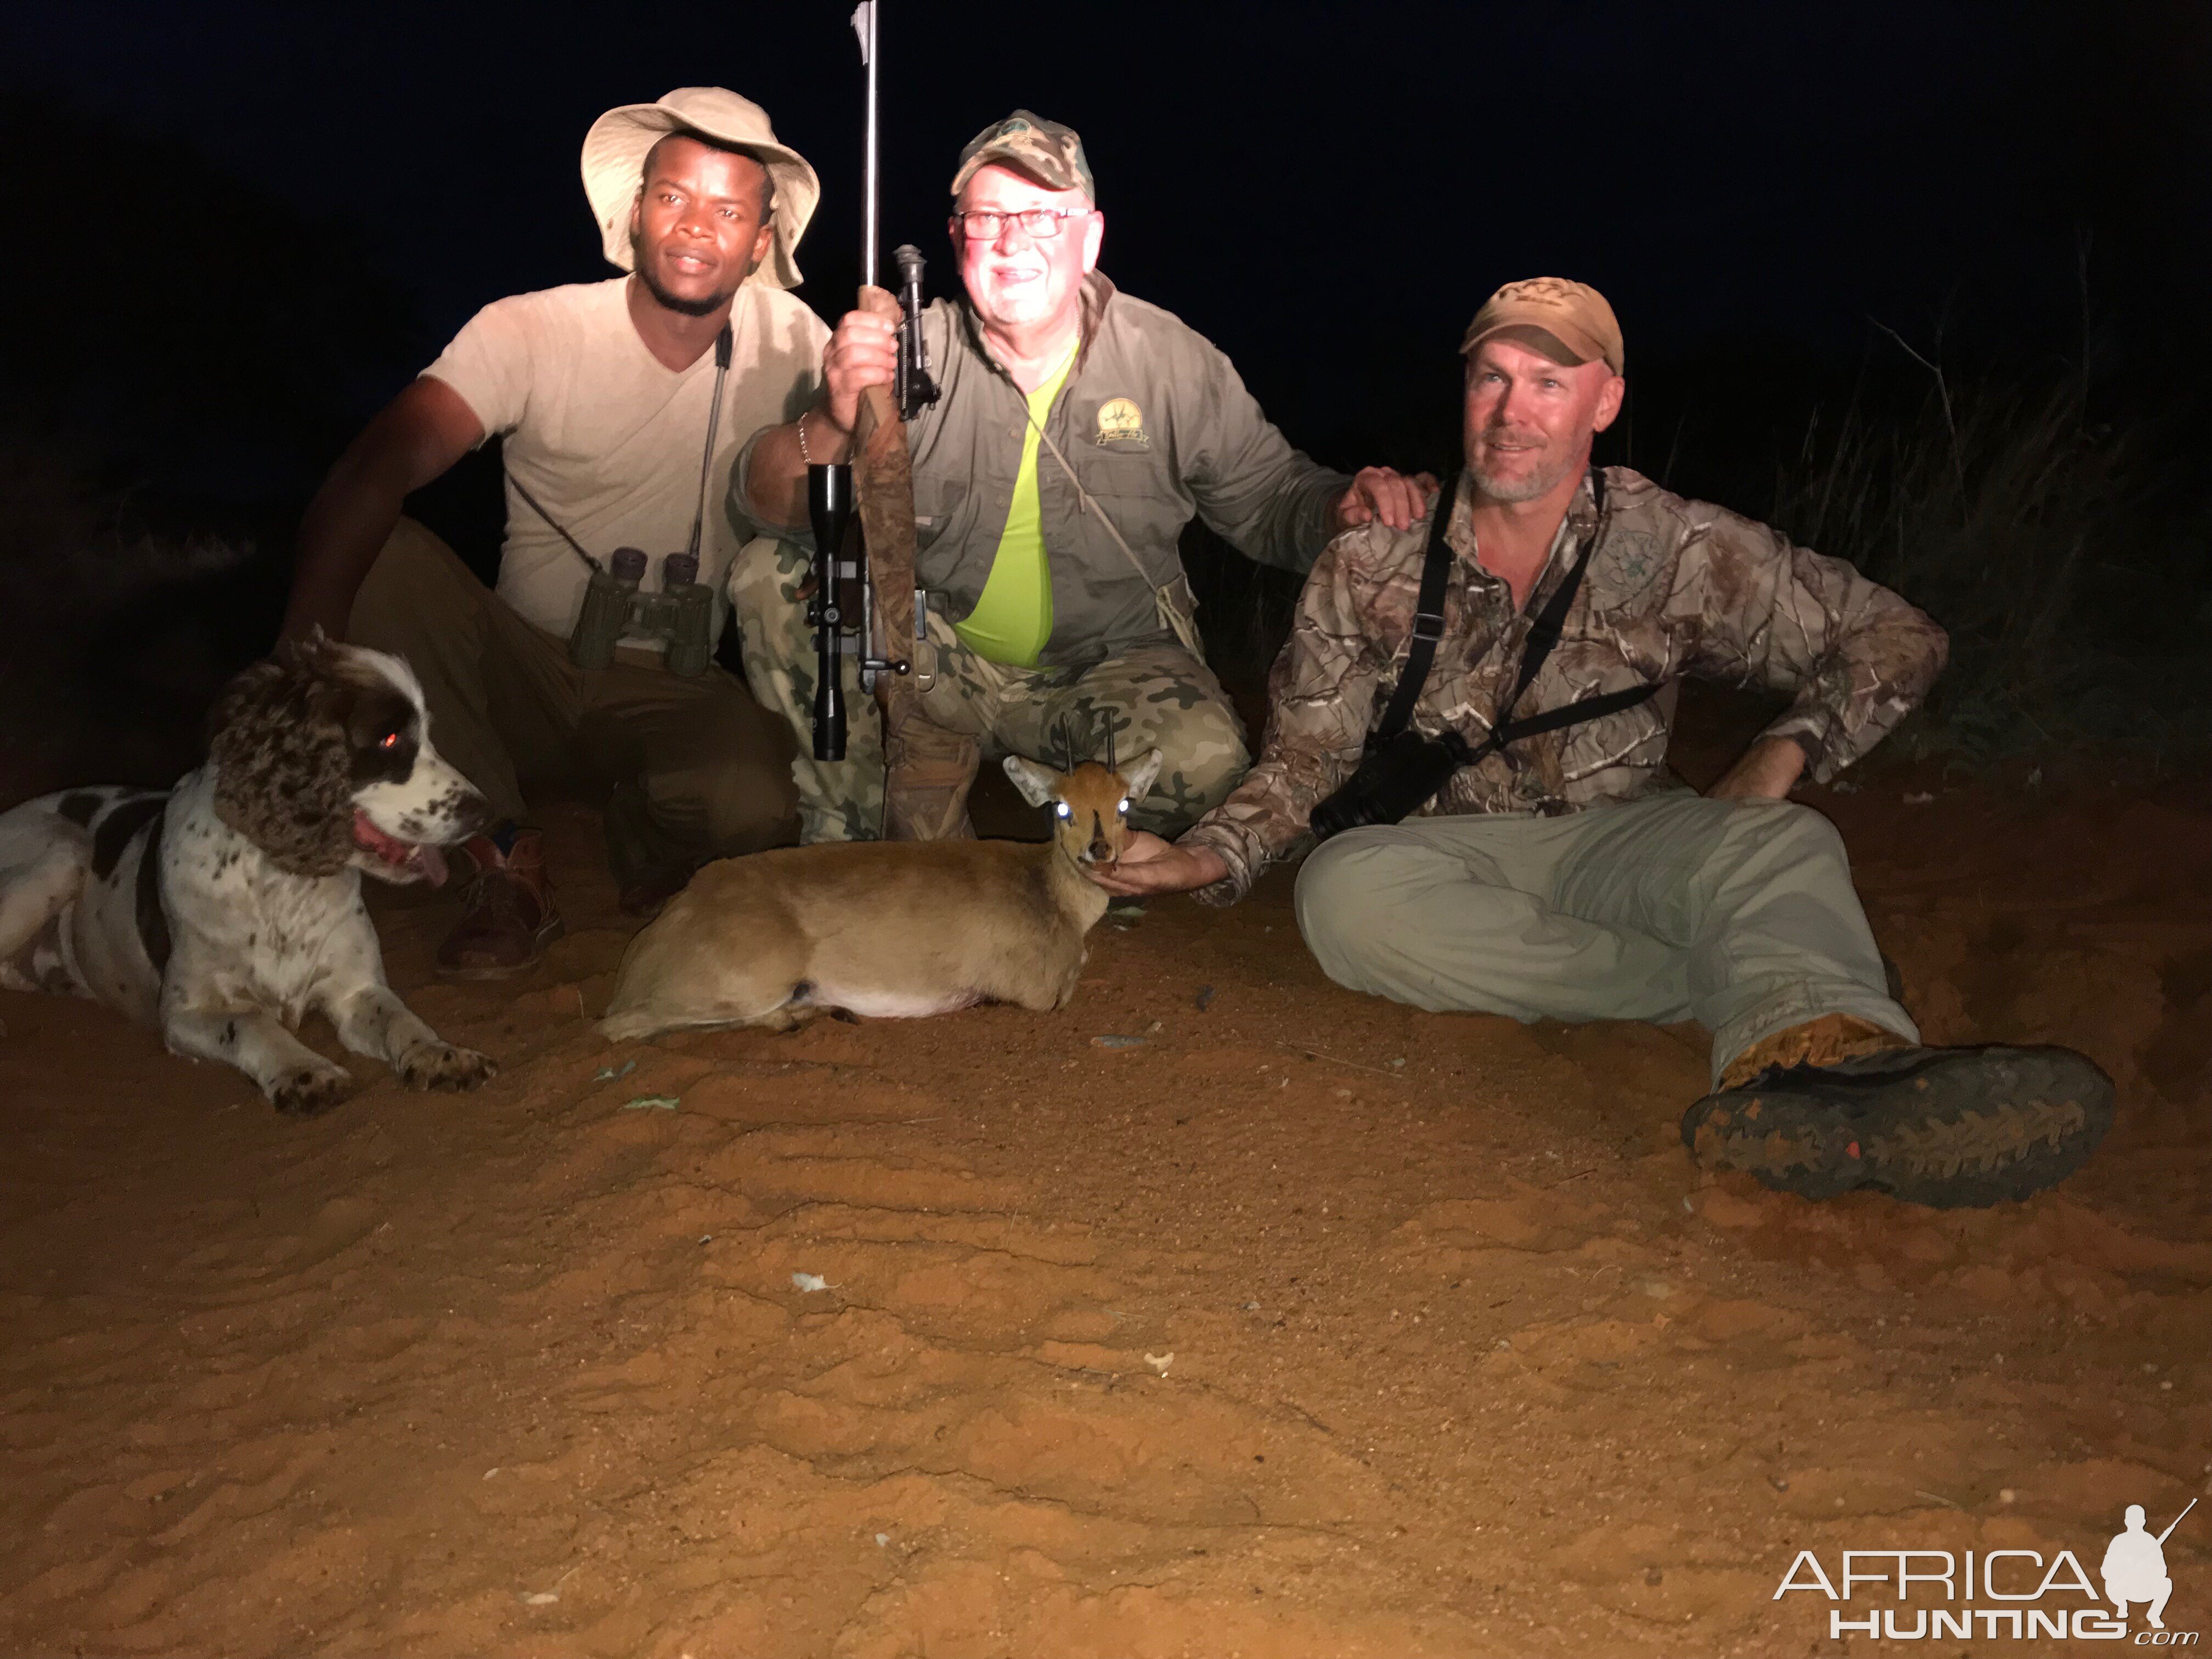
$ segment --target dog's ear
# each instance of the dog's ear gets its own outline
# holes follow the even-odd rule
[[[347,866],[354,849],[350,758],[343,714],[350,690],[332,675],[337,649],[318,631],[307,641],[281,646],[276,658],[246,669],[221,695],[210,716],[210,759],[216,770],[215,806],[223,823],[253,842],[279,868],[293,875],[333,875]]]

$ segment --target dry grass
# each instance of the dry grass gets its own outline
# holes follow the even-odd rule
[[[1814,418],[1796,455],[1779,470],[1769,517],[1800,543],[1844,558],[1934,615],[1952,633],[1952,664],[1927,704],[1899,738],[1904,747],[1978,761],[2088,739],[2166,751],[2204,737],[2206,548],[2203,528],[2162,496],[2148,434],[2093,422],[2080,382],[1958,386],[1929,365],[1929,389],[1919,405],[1884,416],[1855,404],[1835,419]]]

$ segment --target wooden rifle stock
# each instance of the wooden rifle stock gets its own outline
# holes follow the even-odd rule
[[[873,611],[871,631],[883,659],[908,671],[881,670],[875,675],[874,695],[885,716],[886,728],[915,699],[916,691],[914,599],[917,550],[913,500],[912,466],[906,431],[888,386],[867,386],[861,396],[855,428],[855,494],[871,580]]]

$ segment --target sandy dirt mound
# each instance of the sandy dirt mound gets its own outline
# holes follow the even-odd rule
[[[1759,1655],[1828,1651],[1826,1601],[1771,1595],[1801,1547],[2071,1548],[2093,1565],[2129,1502],[2168,1517],[2212,1480],[2211,797],[2113,791],[1954,791],[1895,779],[1820,802],[1846,829],[1875,925],[1933,1041],[2040,1038],[2085,1048],[2120,1083],[2118,1127],[2073,1184],[2023,1206],[1942,1215],[1863,1196],[1820,1207],[1691,1170],[1675,1123],[1705,1080],[1701,1033],[1422,1015],[1329,986],[1297,939],[1282,877],[1226,915],[1173,901],[1128,932],[1102,927],[1075,1006],[607,1045],[590,1029],[625,941],[584,812],[552,819],[572,931],[538,975],[513,987],[440,985],[428,963],[449,902],[402,896],[380,908],[395,980],[442,1033],[495,1054],[502,1074],[478,1096],[418,1097],[357,1060],[358,1093],[322,1121],[280,1122],[240,1076],[181,1060],[89,1005],[3,995],[8,1155],[0,1167],[0,1649],[47,1654],[789,1656]],[[2170,1540],[2176,1629],[2212,1626],[2212,1522]]]

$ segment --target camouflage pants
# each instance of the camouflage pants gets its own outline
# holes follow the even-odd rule
[[[1229,793],[1251,764],[1243,729],[1222,687],[1204,662],[1172,641],[1137,647],[1086,667],[1027,669],[988,661],[969,650],[933,610],[920,670],[934,673],[920,706],[928,725],[952,742],[946,748],[996,758],[1012,753],[1060,767],[1065,731],[1080,758],[1102,758],[1109,729],[1121,763],[1157,747],[1164,759],[1152,788],[1131,812],[1133,823],[1165,836],[1176,836]],[[809,567],[803,549],[763,539],[741,551],[730,577],[729,595],[742,632],[747,678],[758,701],[792,720],[800,747],[793,769],[806,841],[874,838],[882,826],[884,764],[880,721],[847,660],[848,723],[848,760],[834,764],[812,760],[810,732],[817,661],[799,590]]]

